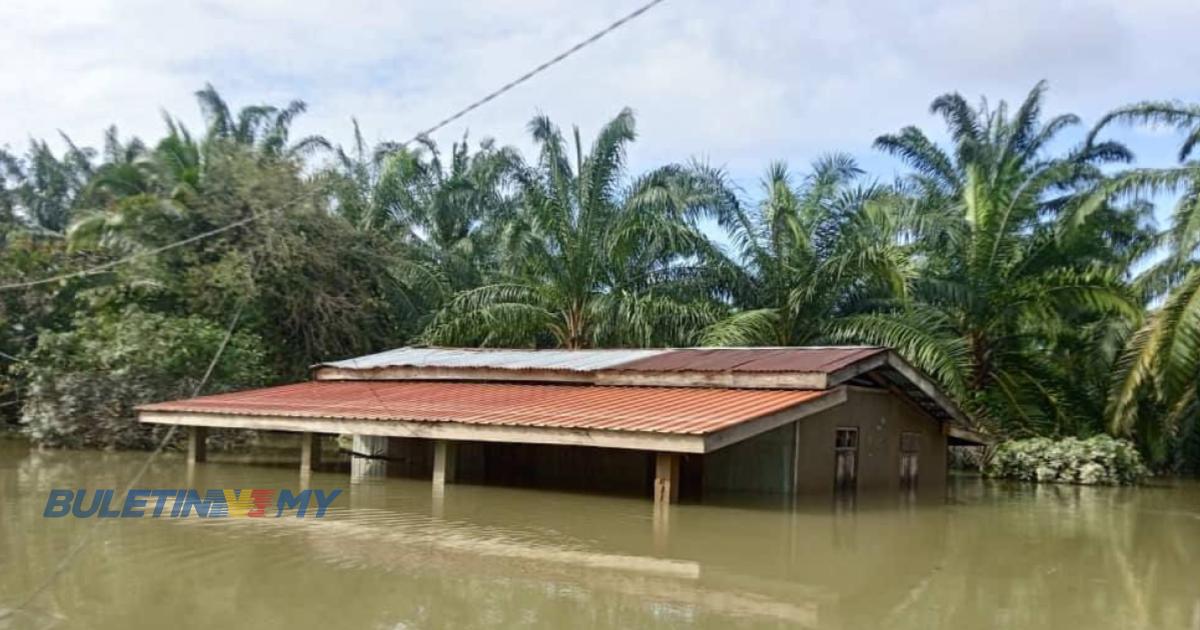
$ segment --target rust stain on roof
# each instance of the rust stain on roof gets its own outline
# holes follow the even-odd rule
[[[139,411],[208,413],[212,414],[395,421],[438,422],[594,430],[631,431],[687,435],[709,434],[828,395],[830,391],[588,386],[467,382],[389,381],[317,381],[140,406]]]
[[[794,348],[747,348],[679,349],[613,366],[613,370],[647,372],[784,372],[831,373],[857,362],[887,352],[883,347],[798,347]]]

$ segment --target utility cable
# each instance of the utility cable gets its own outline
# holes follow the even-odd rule
[[[533,78],[642,15],[665,0],[652,0],[633,11],[615,20],[600,30],[546,61],[448,116],[399,145],[406,146],[426,137]],[[143,251],[82,270],[33,280],[0,285],[0,292],[33,287],[97,274],[144,257],[151,256],[195,242],[200,241],[258,220],[263,214],[259,213],[233,223],[159,247]],[[299,201],[299,197],[277,208],[281,209]]]

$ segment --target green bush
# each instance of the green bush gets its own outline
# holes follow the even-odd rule
[[[43,333],[23,368],[28,383],[21,415],[22,431],[40,445],[64,447],[147,448],[155,446],[167,428],[136,423],[133,408],[138,404],[191,396],[225,336],[225,327],[199,317],[172,317],[129,308],[113,316],[82,318],[67,332]],[[231,337],[204,391],[211,393],[261,384],[265,353],[260,340],[253,335],[238,332]]]
[[[1004,442],[997,449],[986,469],[989,476],[1030,481],[1095,485],[1120,485],[1136,483],[1149,473],[1133,443],[1101,435],[1085,439],[1067,438],[1059,440],[1036,438]]]

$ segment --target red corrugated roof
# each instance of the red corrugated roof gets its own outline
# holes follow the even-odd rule
[[[792,348],[745,348],[681,349],[671,350],[658,355],[636,360],[609,368],[616,370],[646,372],[784,372],[831,373],[857,362],[886,352],[886,348],[872,347],[796,347]]]
[[[382,381],[317,381],[140,406],[141,411],[209,413],[213,414],[348,419],[390,420],[647,432],[692,435],[708,434],[830,394],[826,391],[586,386],[468,382]]]

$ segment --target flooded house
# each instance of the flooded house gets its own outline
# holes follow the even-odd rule
[[[867,490],[941,492],[946,482],[948,445],[985,443],[967,418],[933,381],[885,347],[810,347],[601,350],[520,350],[405,348],[314,366],[308,382],[146,405],[138,409],[140,422],[185,426],[189,431],[189,461],[204,461],[207,429],[229,428],[292,432],[300,436],[303,471],[318,466],[321,440],[336,435],[353,435],[351,477],[424,476],[438,488],[450,483],[495,484],[638,493],[664,503],[728,494],[800,495]]]

